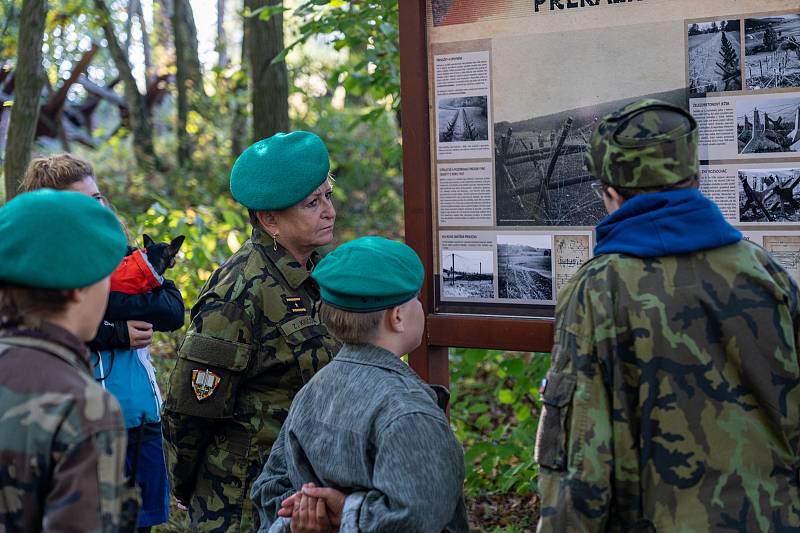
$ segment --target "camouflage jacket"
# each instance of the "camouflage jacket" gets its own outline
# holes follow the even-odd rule
[[[178,353],[178,362],[171,376],[162,421],[165,435],[169,471],[175,496],[188,505],[193,526],[204,531],[249,531],[256,528],[258,516],[249,497],[250,488],[267,458],[296,393],[338,351],[339,345],[318,318],[319,289],[306,270],[282,246],[274,250],[272,239],[261,230],[254,230],[252,238],[209,278],[191,314],[191,325]],[[315,253],[310,260],[315,264],[320,257]]]
[[[118,402],[93,379],[87,350],[83,343],[67,331],[50,324],[43,324],[38,330],[0,329],[0,487],[0,531],[46,531],[116,532],[120,529],[122,500],[124,491],[124,465],[127,436]]]
[[[541,518],[538,531],[797,531],[800,526],[800,493],[797,482],[800,465],[800,373],[797,346],[800,317],[797,285],[761,247],[743,241],[702,252],[645,259],[619,254],[601,255],[586,263],[558,297],[552,367],[542,388],[544,407],[537,438],[536,459],[540,466]]]

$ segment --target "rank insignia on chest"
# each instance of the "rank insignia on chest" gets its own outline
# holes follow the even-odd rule
[[[207,369],[196,369],[192,371],[192,388],[196,398],[201,401],[211,396],[219,386],[221,379],[217,374]]]
[[[303,302],[302,298],[299,297],[283,296],[283,300],[287,307],[290,312],[294,314],[304,314],[308,312]]]

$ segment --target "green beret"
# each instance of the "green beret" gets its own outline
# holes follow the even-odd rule
[[[319,284],[322,300],[333,307],[352,312],[369,312],[392,308],[413,299],[419,293],[424,277],[424,268],[419,258],[412,248],[400,242],[378,237],[362,237],[341,245],[323,259],[313,271],[312,276]]]
[[[0,208],[0,258],[0,280],[14,284],[47,289],[71,289],[87,287],[105,278],[117,267],[127,251],[126,237],[115,214],[95,199],[82,193],[41,189],[19,195]]]
[[[303,131],[297,131],[289,133],[280,133],[257,142],[246,149],[239,157],[233,167],[230,180],[231,195],[240,203],[250,209],[258,211],[281,210],[295,205],[310,194],[326,180],[330,169],[329,154],[322,140],[315,134]]]
[[[655,99],[642,99],[602,118],[596,127],[587,146],[585,161],[589,173],[604,182],[620,188],[649,188],[673,185],[697,175],[699,167],[698,154],[699,129],[693,117],[683,109]]]

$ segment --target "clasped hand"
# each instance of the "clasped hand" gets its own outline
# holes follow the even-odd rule
[[[334,489],[328,488],[318,488],[312,483],[307,483],[302,486],[301,490],[284,500],[278,513],[279,517],[291,518],[291,533],[319,533],[338,532],[341,520],[346,495]]]

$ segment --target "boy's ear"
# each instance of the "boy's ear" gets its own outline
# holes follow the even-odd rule
[[[148,235],[147,234],[143,234],[143,243],[145,248],[148,248],[154,245],[155,243],[152,238]]]
[[[171,251],[173,254],[177,253],[183,243],[185,239],[185,235],[179,235],[179,236],[175,238],[171,241],[170,246]]]
[[[385,318],[387,326],[392,333],[403,333],[405,329],[405,323],[403,313],[401,306],[396,306],[386,310]]]

